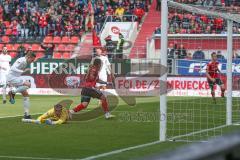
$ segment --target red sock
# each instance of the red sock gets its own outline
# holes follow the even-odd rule
[[[107,100],[105,99],[106,100],[102,100],[102,107],[105,113],[108,112],[109,112]]]
[[[221,97],[224,97],[225,89],[220,90],[223,91],[221,93]]]
[[[86,108],[85,107],[82,103],[80,104],[73,109],[75,111],[73,112],[78,112]]]

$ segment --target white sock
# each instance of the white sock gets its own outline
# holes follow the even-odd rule
[[[5,84],[2,89],[2,96],[3,100],[6,100],[6,88],[7,88]]]
[[[108,118],[110,114],[109,112],[106,112],[105,115],[106,118]]]
[[[24,97],[23,102],[24,109],[24,113],[27,117],[29,115],[29,111],[30,105],[29,97]]]
[[[71,109],[68,111],[72,114],[74,114],[76,112],[72,109]]]

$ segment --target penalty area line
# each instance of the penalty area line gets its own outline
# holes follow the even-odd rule
[[[121,153],[123,152],[132,150],[141,148],[157,144],[164,142],[165,141],[156,141],[152,142],[140,145],[129,147],[121,149],[116,150],[109,152],[104,153],[93,156],[88,157],[81,159],[78,160],[93,160],[99,158],[105,157],[111,155]]]

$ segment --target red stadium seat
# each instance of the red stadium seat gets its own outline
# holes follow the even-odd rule
[[[51,36],[46,36],[43,41],[45,43],[52,43],[53,41],[53,37]]]
[[[5,35],[12,35],[12,29],[6,29]]]
[[[32,46],[29,44],[25,44],[23,45],[26,49],[26,50],[30,47]]]
[[[61,44],[56,47],[56,51],[58,51],[62,52],[66,50],[66,45]]]
[[[40,45],[38,44],[32,44],[32,51],[40,51]]]
[[[3,44],[4,43],[8,43],[10,41],[8,36],[3,36],[2,39]]]
[[[65,50],[68,51],[73,51],[75,47],[76,46],[69,44],[71,45],[67,45]]]
[[[44,56],[43,52],[37,52],[36,57],[38,59],[44,57]]]
[[[9,51],[13,51],[13,45],[11,44],[6,44],[6,46],[8,50]]]
[[[17,51],[17,50],[20,45],[20,44],[17,43],[13,45],[13,51]]]
[[[78,43],[79,39],[80,38],[76,36],[72,36],[74,37],[71,37],[71,43],[76,44]]]
[[[56,59],[61,59],[62,58],[62,54],[58,52],[56,52],[55,54],[54,52],[53,58]]]
[[[46,50],[42,48],[40,44],[39,46],[39,50],[40,52],[44,52]]]
[[[8,27],[9,29],[10,23],[9,21],[4,21],[4,23],[7,29]]]
[[[69,44],[71,41],[70,37],[65,36],[63,37],[62,38],[62,43],[67,44]]]
[[[0,50],[2,50],[2,49],[4,45],[5,44],[0,44]]]
[[[71,57],[71,53],[67,52],[64,52],[62,58],[65,59],[70,59]]]
[[[15,58],[17,55],[17,53],[15,52],[10,52],[9,55],[13,58]]]
[[[61,37],[57,36],[53,38],[53,43],[61,43]]]

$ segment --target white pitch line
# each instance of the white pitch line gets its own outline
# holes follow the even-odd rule
[[[193,136],[191,135],[203,133],[209,131],[215,130],[216,129],[220,129],[228,126],[230,125],[222,125],[217,127],[201,130],[197,131],[188,133],[188,134],[176,136],[168,139],[169,140],[173,140],[184,137],[189,136]]]
[[[109,152],[100,154],[93,156],[88,157],[81,159],[78,160],[93,160],[98,158],[105,157],[111,155],[116,154],[127,151],[131,150],[145,147],[161,143],[164,141],[155,141],[153,142],[152,142],[144,144],[131,147],[124,148],[122,149],[116,150]]]
[[[111,155],[116,154],[127,151],[131,150],[145,147],[150,146],[156,144],[162,143],[164,141],[155,141],[153,142],[144,144],[131,147],[121,149],[113,151],[100,154],[93,156],[87,157],[80,160],[93,160],[98,158],[105,157]],[[211,130],[223,128],[229,126],[227,125],[224,125],[220,126],[213,128],[202,130],[183,135],[172,137],[174,138],[169,138],[168,141],[171,141],[178,138],[189,136],[196,134],[202,133],[207,131],[211,131]],[[201,142],[207,142],[205,141],[198,141]]]
[[[14,116],[1,116],[0,119],[9,118],[13,118],[23,116],[21,115],[16,115]]]
[[[12,118],[24,116],[22,115],[15,115],[13,116],[1,116],[0,119],[8,118]],[[43,113],[34,113],[36,114],[31,114],[34,115],[38,115]]]
[[[0,156],[0,158],[15,159],[23,159],[38,160],[75,160],[73,159],[69,159],[55,158],[49,158],[35,157],[28,157],[14,156]]]

